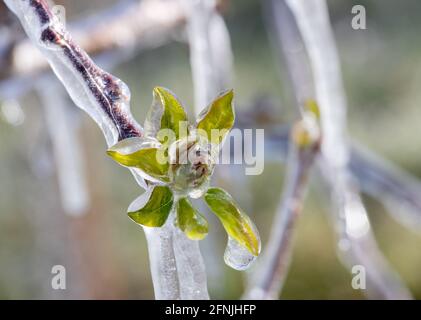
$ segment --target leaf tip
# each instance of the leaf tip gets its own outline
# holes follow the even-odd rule
[[[109,148],[106,152],[107,155],[114,159],[117,153],[116,151],[110,149]]]

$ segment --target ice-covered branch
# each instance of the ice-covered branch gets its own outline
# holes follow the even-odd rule
[[[351,268],[355,265],[361,265],[365,268],[367,276],[367,293],[370,297],[383,298],[410,298],[410,294],[400,281],[398,275],[392,270],[379,250],[372,234],[368,216],[359,194],[357,182],[353,179],[349,169],[350,149],[346,129],[346,100],[343,85],[338,54],[330,24],[326,2],[322,0],[286,0],[296,20],[304,42],[309,57],[314,79],[317,100],[321,110],[322,134],[323,138],[321,158],[319,163],[322,171],[330,187],[334,214],[338,236],[338,248],[346,265]]]
[[[85,52],[73,42],[70,36],[56,20],[49,9],[45,1],[28,0],[22,1],[5,0],[6,4],[19,18],[27,34],[47,59],[55,73],[65,86],[70,96],[77,106],[84,110],[95,120],[102,130],[109,147],[122,139],[142,135],[142,130],[140,126],[131,116],[129,104],[130,98],[130,93],[126,85],[121,81],[97,67]]]

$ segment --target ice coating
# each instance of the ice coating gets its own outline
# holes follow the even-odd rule
[[[154,93],[152,105],[145,119],[144,124],[144,129],[145,135],[153,137],[156,137],[158,133],[161,128],[161,119],[164,112],[164,109],[160,100],[156,95],[154,91]]]
[[[144,207],[149,200],[153,191],[154,188],[148,188],[145,192],[133,201],[129,206],[127,211],[130,212],[138,211],[139,210]]]
[[[183,279],[183,285],[180,286],[180,293],[181,299],[193,299],[205,300],[209,299],[207,288],[207,277],[206,277],[204,261],[200,253],[199,244],[200,242],[188,239],[184,233],[177,227],[172,224],[173,232],[173,236],[174,252],[176,257],[177,269],[179,279]]]
[[[7,5],[19,18],[27,34],[47,59],[55,73],[64,85],[75,104],[89,114],[102,130],[106,139],[108,147],[123,139],[142,135],[142,128],[133,118],[130,111],[130,92],[127,86],[122,81],[99,68],[89,57],[85,52],[74,43],[69,35],[56,20],[44,0],[23,0],[19,1],[5,0]]]
[[[226,249],[224,255],[224,260],[227,265],[236,270],[242,271],[248,269],[255,260],[256,260],[257,256],[255,256],[243,246],[238,243],[237,241],[230,237],[229,236]]]
[[[179,281],[183,281],[184,279],[179,280],[177,270],[176,258],[173,246],[173,231],[175,228],[171,222],[171,215],[164,226],[160,228],[155,228],[143,227],[148,244],[149,255],[155,295],[155,299],[172,300],[181,299]],[[190,297],[190,299],[194,299],[194,297]]]
[[[204,263],[200,253],[198,242],[189,240],[174,223],[174,212],[172,212],[168,218],[164,226],[160,228],[155,228],[143,227],[147,238],[155,294],[156,299],[172,300],[177,299],[182,299],[186,300],[197,299],[204,300],[209,298],[207,290],[207,282]]]
[[[236,270],[242,271],[248,269],[257,258],[260,253],[261,249],[261,243],[259,233],[256,227],[252,221],[248,218],[248,222],[257,238],[259,243],[258,252],[257,256],[253,255],[246,247],[242,245],[236,240],[229,236],[228,239],[227,246],[225,250],[224,256],[224,260],[226,264]]]
[[[198,186],[191,190],[188,194],[189,197],[194,199],[198,199],[202,197],[205,194],[209,187],[210,183],[210,179],[208,177],[205,181]]]
[[[134,153],[142,149],[149,148],[158,148],[162,145],[154,138],[150,137],[143,136],[145,137],[138,137],[128,138],[121,141],[109,148],[110,151],[115,151],[121,154],[125,155],[129,154]],[[132,173],[139,177],[155,184],[162,184],[161,181],[149,175],[143,171],[137,168],[133,167],[129,168],[132,172]]]
[[[128,138],[119,142],[111,147],[109,150],[116,151],[121,154],[127,155],[128,154],[134,153],[144,148],[158,148],[160,147],[160,143],[155,139],[150,137],[135,137],[131,138]]]

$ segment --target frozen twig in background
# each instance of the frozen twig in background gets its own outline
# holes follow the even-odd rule
[[[350,165],[350,169],[353,175],[358,181],[361,187],[364,192],[379,200],[386,208],[391,217],[404,226],[411,229],[416,232],[421,232],[421,181],[414,176],[363,147],[355,144],[351,150]]]
[[[418,225],[420,215],[421,209],[417,199],[421,193],[421,184],[417,179],[410,176],[392,164],[357,147],[350,145],[349,171],[353,178],[357,180],[365,192],[377,198],[387,206],[399,206],[401,210],[390,212],[397,221],[406,225],[412,222],[413,227]],[[311,71],[303,43],[293,15],[284,1],[271,1],[265,1],[265,16],[268,20],[271,39],[277,52],[283,52],[287,68],[292,79],[293,90],[297,100],[300,104],[307,99],[314,97],[312,85]],[[271,131],[266,137],[266,143],[271,149],[275,149],[278,153],[270,152],[270,158],[280,156],[279,160],[286,157],[288,141],[288,128],[280,126],[278,130]],[[385,263],[380,259],[375,257],[373,261],[377,261],[381,266]],[[377,248],[370,246],[377,252]]]
[[[95,16],[69,23],[69,29],[75,42],[89,54],[94,55],[124,47],[128,51],[139,48],[153,48],[167,42],[172,39],[178,27],[182,26],[185,19],[182,8],[177,2],[158,0],[124,0],[95,14]],[[2,70],[2,74],[13,76],[29,76],[46,69],[48,65],[45,59],[32,45],[27,39],[11,44],[7,52],[7,56],[2,58],[8,60],[7,69]]]
[[[307,53],[301,38],[300,32],[296,26],[294,18],[284,0],[279,1],[273,0],[264,0],[262,3],[266,26],[272,50],[280,57],[278,63],[285,63],[288,74],[288,81],[285,83],[291,83],[291,88],[295,98],[297,106],[301,106],[309,99],[315,96],[314,90],[314,86],[311,69],[309,63]],[[280,74],[281,78],[284,75]]]
[[[229,34],[223,18],[219,15],[215,8],[216,0],[181,0],[186,10],[187,22],[187,30],[190,48],[190,56],[195,96],[195,110],[197,115],[205,108],[218,93],[226,89],[231,84],[232,64],[233,58]]]
[[[60,191],[61,202],[64,212],[72,216],[80,216],[87,212],[89,205],[89,192],[86,184],[85,171],[83,166],[82,153],[77,130],[77,124],[72,119],[71,104],[64,89],[57,79],[50,76],[37,83],[38,87],[38,93],[41,99],[45,112],[46,122],[49,135],[53,148],[54,156]]]
[[[421,232],[421,182],[416,176],[412,175],[396,165],[367,149],[354,142],[350,147],[350,154],[349,169],[352,176],[358,183],[362,192],[371,196],[383,204],[387,209],[388,214],[399,223],[405,227],[409,228],[415,232]],[[288,146],[288,138],[290,129],[290,125],[279,125],[269,130],[265,129],[265,160],[273,162],[286,162]],[[247,122],[251,127],[255,126],[249,116],[239,112],[237,115],[239,122]]]
[[[330,187],[335,222],[338,235],[338,248],[344,262],[350,269],[355,265],[361,265],[365,267],[367,278],[367,293],[369,297],[387,299],[393,298],[400,299],[407,299],[412,296],[401,282],[398,276],[390,267],[378,248],[372,233],[368,216],[359,194],[357,182],[353,179],[349,169],[350,149],[346,129],[346,100],[341,76],[340,65],[332,30],[330,24],[326,2],[322,0],[286,0],[296,20],[308,53],[313,73],[317,101],[320,106],[323,142],[321,148],[320,167]]]
[[[118,3],[98,13],[93,17],[69,23],[69,29],[76,43],[90,55],[95,57],[117,51],[120,62],[124,57],[131,56],[137,52],[155,48],[163,45],[175,39],[177,34],[184,28],[186,19],[185,12],[178,1],[155,0],[127,0]],[[0,93],[3,97],[14,98],[32,88],[33,81],[44,72],[48,66],[47,62],[39,52],[27,39],[17,42],[12,35],[1,40],[0,45],[0,87]],[[217,5],[226,0],[220,0]]]
[[[143,137],[143,129],[133,118],[130,111],[130,91],[122,81],[97,67],[89,57],[71,38],[62,25],[60,25],[52,14],[45,0],[4,0],[9,8],[16,14],[29,37],[47,59],[54,72],[63,84],[76,105],[87,112],[94,120],[102,130],[109,147],[126,138]],[[206,290],[202,290],[203,284],[203,277],[198,277],[197,273],[204,274],[204,267],[200,269],[201,256],[197,248],[197,243],[187,240],[183,242],[183,248],[187,253],[178,259],[176,255],[181,252],[173,246],[173,231],[165,228],[150,229],[146,230],[151,258],[151,268],[157,299],[199,299],[207,296]],[[148,188],[139,169],[131,169],[136,180],[142,188]],[[181,290],[185,283],[189,286],[187,290]],[[185,270],[195,270],[196,274],[189,273]],[[170,228],[175,229],[171,224],[167,224]],[[189,266],[194,262],[196,266]]]
[[[245,295],[245,299],[278,299],[286,277],[289,267],[292,249],[293,235],[297,220],[302,210],[307,186],[307,181],[314,161],[318,153],[320,142],[320,132],[316,117],[311,113],[305,112],[301,121],[296,123],[291,133],[289,152],[288,151],[287,174],[284,183],[284,191],[282,199],[276,213],[267,245],[264,254],[253,273]]]

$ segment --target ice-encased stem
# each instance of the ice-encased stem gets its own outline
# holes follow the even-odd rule
[[[175,212],[171,212],[170,216],[164,226],[160,228],[154,228],[144,227],[145,233],[147,239],[155,294],[156,298],[162,300],[189,300],[198,299],[202,300],[209,299],[207,288],[207,282],[204,263],[200,253],[198,242],[189,240],[181,230],[174,226]]]
[[[76,105],[87,112],[102,130],[109,148],[121,140],[132,137],[139,137],[143,136],[143,130],[133,117],[130,111],[130,92],[127,86],[120,80],[99,68],[81,48],[75,44],[62,25],[58,24],[51,12],[45,0],[4,0],[10,10],[16,14],[31,41],[42,53],[49,63],[56,75],[63,84]],[[206,281],[206,275],[203,262],[196,242],[181,237],[170,219],[164,228],[147,229],[147,233],[154,287],[157,291],[156,298],[161,299],[168,297],[175,299],[202,299],[207,298]],[[148,188],[141,177],[135,169],[131,170],[139,185],[143,188]]]
[[[180,295],[181,299],[186,300],[198,299],[201,300],[208,300],[209,296],[207,286],[207,278],[205,270],[205,265],[202,257],[200,253],[199,242],[197,241],[188,239],[184,233],[177,227],[172,227],[173,242],[175,257],[176,255],[176,262],[180,284]]]
[[[161,228],[153,228],[143,227],[148,244],[149,257],[155,295],[155,298],[161,300],[174,300],[181,299],[180,291],[180,287],[177,270],[176,260],[173,245],[173,228],[168,223]]]

